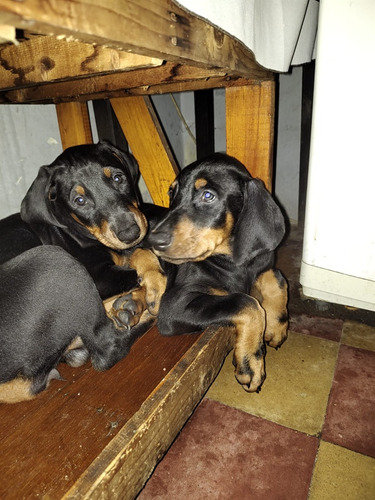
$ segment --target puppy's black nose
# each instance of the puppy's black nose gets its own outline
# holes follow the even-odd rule
[[[162,251],[169,247],[171,243],[172,239],[172,238],[169,232],[161,230],[160,230],[153,232],[153,231],[149,234],[148,239],[148,240],[150,244],[155,250],[159,250]]]
[[[139,238],[140,234],[140,229],[138,225],[134,222],[133,224],[129,224],[126,228],[122,228],[117,232],[117,236],[119,239],[121,241],[128,244],[131,243]]]

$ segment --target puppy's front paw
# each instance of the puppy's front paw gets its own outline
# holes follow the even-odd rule
[[[145,289],[147,309],[152,315],[156,316],[159,310],[160,306],[161,299],[166,289],[167,279],[165,275],[162,271],[150,271],[139,277],[139,282],[141,286]]]
[[[265,332],[265,342],[271,347],[278,349],[284,342],[287,338],[288,334],[288,317],[287,313],[272,321],[270,317],[267,317],[267,324]]]
[[[266,376],[264,363],[265,347],[263,343],[259,346],[259,351],[239,357],[235,349],[233,359],[233,364],[235,367],[235,376],[237,380],[247,392],[260,392],[261,388]]]
[[[107,314],[112,321],[114,322],[117,329],[128,329],[138,324],[142,314],[146,308],[145,299],[145,294],[143,289],[137,289],[119,296],[113,303]]]

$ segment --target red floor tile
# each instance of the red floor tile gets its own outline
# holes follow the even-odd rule
[[[303,314],[301,315],[292,315],[289,322],[289,329],[297,333],[312,335],[329,340],[336,341],[340,341],[343,325],[343,321],[339,319],[334,319],[314,316],[312,317]]]
[[[326,416],[322,437],[325,440],[352,450],[375,458],[375,352],[368,351],[343,345],[340,349]]]
[[[318,439],[281,426],[210,400],[205,399],[200,405],[167,454],[157,467],[149,481],[137,500],[201,500],[206,499],[225,500],[263,499],[271,500],[294,499],[303,500],[307,498],[311,476],[318,445]]]

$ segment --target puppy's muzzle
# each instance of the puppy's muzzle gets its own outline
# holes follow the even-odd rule
[[[117,236],[119,240],[127,244],[129,244],[136,240],[140,237],[141,233],[140,229],[137,223],[134,221],[133,223],[127,224],[125,228],[120,228],[117,232]]]
[[[172,241],[172,237],[170,233],[166,230],[161,229],[156,231],[151,232],[148,239],[152,247],[157,251],[163,252],[164,251],[170,246]]]

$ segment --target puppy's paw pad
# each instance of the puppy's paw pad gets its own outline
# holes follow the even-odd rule
[[[115,325],[118,329],[126,329],[136,325],[139,321],[141,315],[143,311],[143,305],[138,301],[134,299],[131,292],[118,297],[113,304],[111,309],[108,314],[110,318],[114,321]]]

